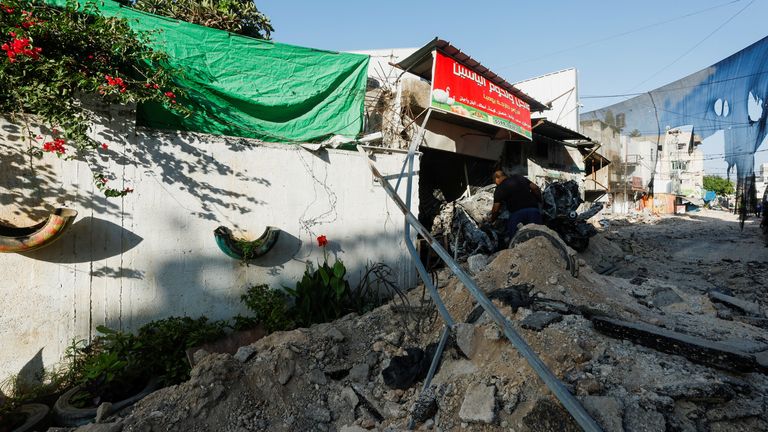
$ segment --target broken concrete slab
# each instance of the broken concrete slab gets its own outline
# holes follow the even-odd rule
[[[562,320],[562,315],[555,312],[539,311],[531,314],[522,320],[521,325],[524,328],[531,330],[540,331],[542,330],[551,324]]]
[[[709,298],[714,302],[718,302],[726,305],[748,315],[760,318],[766,317],[761,311],[759,305],[716,291],[709,291]]]
[[[645,409],[637,405],[631,405],[626,408],[624,415],[624,422],[625,430],[635,432],[649,432],[664,431],[666,428],[666,422],[664,416],[656,410],[650,409]]]
[[[625,432],[622,424],[623,412],[623,407],[620,401],[613,397],[609,396],[586,396],[582,398],[582,403],[585,409],[602,427],[605,432]]]
[[[755,371],[768,373],[768,368],[758,363],[754,355],[739,351],[728,345],[680,333],[643,323],[633,323],[605,317],[594,316],[590,318],[595,329],[607,335],[631,341],[670,354],[683,356],[694,362],[737,372],[751,372]]]
[[[538,399],[531,410],[523,419],[523,424],[527,427],[530,432],[549,432],[553,431],[568,432],[582,432],[583,430],[563,408],[558,404],[548,399]]]
[[[768,343],[765,343],[747,339],[741,338],[730,338],[719,342],[730,346],[739,351],[752,354],[768,350]]]
[[[654,289],[650,299],[654,306],[659,308],[668,306],[674,304],[683,302],[683,300],[675,291],[670,288],[664,287],[659,288]]]
[[[464,323],[458,323],[455,328],[456,340],[459,349],[468,359],[473,355],[474,349],[475,325]]]
[[[350,369],[348,377],[351,381],[363,384],[368,383],[369,367],[366,363],[362,363],[354,366]]]
[[[483,254],[476,254],[467,258],[467,263],[470,273],[475,274],[475,275],[482,271],[487,265],[488,261],[488,257]]]
[[[193,368],[203,357],[197,358],[195,356],[198,350],[203,350],[207,353],[225,353],[235,355],[241,347],[249,346],[267,335],[267,331],[260,325],[251,329],[243,330],[234,332],[218,340],[186,349],[187,358]]]
[[[490,424],[494,422],[496,417],[496,405],[495,401],[496,387],[492,385],[487,385],[478,383],[467,389],[459,413],[459,418],[465,422],[476,422]]]

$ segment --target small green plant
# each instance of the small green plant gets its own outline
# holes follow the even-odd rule
[[[65,355],[67,368],[61,375],[68,382],[82,385],[82,390],[73,396],[72,403],[79,407],[94,406],[102,402],[119,400],[137,392],[153,377],[160,377],[161,383],[167,385],[179,383],[189,378],[190,367],[186,359],[186,349],[222,337],[226,326],[225,321],[210,321],[204,317],[194,319],[187,317],[171,317],[166,319],[153,321],[140,328],[136,335],[113,330],[103,326],[96,327],[100,334],[92,343],[87,345],[82,342],[74,342]]]
[[[256,285],[249,288],[241,297],[242,302],[256,315],[252,317],[246,317],[238,315],[235,319],[235,329],[242,329],[252,327],[258,324],[263,325],[266,331],[270,332],[286,330],[295,328],[295,324],[288,314],[287,296],[282,292],[278,290],[272,290],[266,285]]]
[[[290,311],[295,322],[302,327],[317,323],[329,322],[355,310],[353,306],[351,291],[349,283],[346,279],[347,273],[346,268],[341,260],[337,260],[331,266],[328,261],[327,245],[328,241],[325,235],[317,236],[318,246],[323,247],[324,261],[314,269],[309,263],[301,280],[297,283],[295,288],[285,288],[289,295],[293,296],[294,304]]]

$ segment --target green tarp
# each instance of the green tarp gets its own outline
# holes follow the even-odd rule
[[[255,39],[142,12],[108,0],[97,3],[102,15],[125,18],[136,32],[152,32],[152,47],[168,54],[170,66],[182,72],[176,83],[186,90],[188,100],[179,100],[192,108],[193,114],[185,119],[157,104],[145,104],[138,107],[138,124],[149,127],[255,138],[272,142],[298,142],[317,141],[332,135],[354,136],[361,131],[363,124],[363,108],[367,79],[368,56],[325,51]],[[63,4],[63,0],[47,0],[52,4]]]

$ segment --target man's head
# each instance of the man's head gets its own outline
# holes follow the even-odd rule
[[[494,173],[493,178],[494,176],[494,182],[497,186],[501,184],[507,177],[505,173],[501,170],[496,170]]]

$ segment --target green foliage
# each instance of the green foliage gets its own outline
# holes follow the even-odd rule
[[[294,289],[286,288],[287,292],[294,298],[294,306],[290,309],[294,319],[298,325],[303,326],[319,323],[328,322],[354,311],[350,286],[346,278],[346,268],[341,260],[337,260],[331,268],[326,259],[315,271],[309,265],[303,276]]]
[[[242,261],[247,264],[250,259],[256,258],[256,254],[258,250],[263,244],[263,240],[253,240],[253,241],[242,239],[235,239],[236,244],[240,249],[242,253]]]
[[[717,176],[704,176],[703,181],[703,189],[708,190],[714,191],[717,195],[722,196],[733,194],[735,191],[733,183],[728,179]]]
[[[205,317],[194,319],[187,317],[172,317],[165,319],[151,322],[139,329],[137,349],[140,351],[142,367],[153,375],[163,376],[165,382],[172,385],[189,379],[190,367],[186,360],[186,349],[224,337],[226,324],[222,321],[210,321]]]
[[[28,154],[40,157],[46,151],[65,158],[86,158],[88,154],[98,151],[101,144],[88,137],[90,114],[82,100],[93,99],[100,102],[122,104],[155,101],[183,113],[189,112],[177,104],[175,98],[181,91],[172,83],[169,70],[164,67],[166,56],[147,47],[146,42],[147,35],[138,35],[131,30],[124,20],[86,13],[94,4],[86,5],[86,11],[78,11],[74,2],[62,9],[27,0],[7,0],[0,9],[0,43],[3,48],[0,59],[0,112],[10,114],[15,121],[25,124],[25,138]],[[106,187],[105,175],[93,178],[107,196],[122,196],[129,192]],[[42,124],[43,135],[36,135],[29,126],[26,114],[35,114]]]
[[[252,0],[119,0],[122,4],[155,14],[166,16],[196,24],[219,29],[260,39],[270,39],[271,34],[274,30],[268,17],[259,11]]]
[[[104,401],[112,401],[121,399],[140,390],[151,377],[161,377],[162,382],[169,385],[179,383],[189,378],[190,367],[186,359],[186,349],[222,337],[226,324],[221,321],[210,321],[204,317],[194,319],[187,317],[172,317],[151,322],[140,328],[136,335],[113,330],[103,326],[96,327],[100,334],[91,344],[87,345],[82,341],[73,343],[67,351],[65,367],[62,377],[67,377],[63,381],[70,385],[81,384],[84,389],[73,397],[73,403],[81,407],[96,405]]]
[[[242,302],[256,315],[253,317],[245,317],[239,316],[235,317],[235,328],[247,328],[259,323],[263,325],[266,331],[270,332],[286,330],[295,328],[295,324],[288,314],[287,298],[285,294],[278,290],[272,290],[266,285],[256,285],[249,288],[241,297]]]

